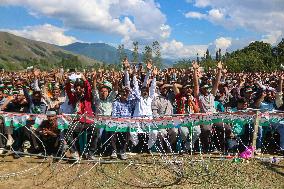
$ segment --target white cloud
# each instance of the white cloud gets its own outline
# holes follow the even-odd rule
[[[204,14],[198,12],[190,11],[191,12],[187,12],[185,15],[186,18],[192,18],[203,19],[207,17],[207,16],[208,15]]]
[[[273,44],[271,45],[275,45],[280,40],[282,35],[283,35],[282,31],[273,31],[268,34],[263,36],[262,41],[268,43]]]
[[[223,19],[224,16],[222,12],[221,14],[221,11],[217,9],[211,9],[208,13],[209,17],[213,20],[219,20]]]
[[[196,57],[196,55],[197,53],[202,56],[206,51],[206,50],[208,47],[208,45],[184,45],[182,42],[174,40],[170,40],[172,41],[162,43],[161,46],[161,51],[164,58],[183,58]]]
[[[232,40],[231,38],[219,37],[221,38],[217,38],[214,42],[216,48],[214,49],[216,50],[220,48],[222,51],[223,52],[227,50],[225,49],[228,49],[232,44]]]
[[[90,1],[82,0],[50,0],[46,1],[42,0],[0,0],[0,5],[13,5],[26,7],[32,15],[41,16],[41,15],[59,19],[64,23],[64,27],[71,28],[84,29],[103,32],[118,35],[125,39],[136,40],[150,40],[154,39],[159,40],[164,40],[169,37],[171,30],[170,26],[166,24],[166,17],[160,10],[159,5],[153,0],[88,0]]]
[[[60,28],[49,24],[43,24],[45,25],[31,26],[25,27],[24,29],[20,30],[0,29],[2,31],[6,31],[14,34],[20,36],[30,39],[34,40],[41,41],[57,45],[67,45],[75,42],[78,41],[75,37],[69,36],[64,34],[65,30],[65,29]]]
[[[195,2],[195,6],[198,7],[206,7],[210,5],[210,0],[196,0]]]
[[[224,26],[225,28],[234,29],[241,28],[250,30],[262,35],[265,41],[273,44],[274,43],[283,37],[284,31],[284,26],[283,22],[284,18],[284,5],[283,0],[269,0],[271,1],[263,0],[237,1],[235,0],[195,0],[193,3],[195,7],[210,9],[207,14],[203,15],[201,18],[208,20],[214,24]],[[194,14],[198,15],[198,12]],[[199,19],[200,17],[195,17]]]

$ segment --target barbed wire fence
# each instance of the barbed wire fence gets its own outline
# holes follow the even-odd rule
[[[189,182],[195,184],[199,184],[203,182],[216,182],[215,178],[219,173],[228,168],[228,162],[233,162],[237,163],[242,161],[239,157],[239,150],[235,154],[227,155],[225,149],[217,153],[210,152],[205,154],[200,150],[194,153],[191,151],[185,154],[181,154],[170,147],[167,140],[158,138],[158,141],[154,145],[156,152],[144,153],[142,150],[136,154],[129,151],[127,160],[113,160],[106,156],[107,150],[110,146],[110,140],[115,134],[115,132],[100,144],[100,152],[96,152],[96,160],[83,159],[84,152],[88,152],[92,141],[92,137],[95,137],[95,128],[99,126],[97,121],[92,124],[84,130],[81,130],[73,140],[67,145],[61,143],[59,149],[63,149],[63,152],[58,151],[55,155],[51,156],[47,154],[44,142],[27,126],[23,126],[35,136],[42,145],[44,150],[44,154],[33,154],[26,152],[17,152],[12,149],[7,149],[5,154],[1,155],[0,174],[0,180],[6,180],[15,178],[22,179],[27,178],[31,179],[34,186],[42,186],[46,185],[56,187],[69,188],[73,186],[85,185],[91,188],[95,188],[104,186],[111,187],[116,182],[129,187],[152,188],[157,188],[179,184],[183,182]],[[72,145],[79,141],[79,137],[85,134],[86,131],[89,132],[90,138],[83,147],[78,160],[71,159],[68,153]],[[63,140],[66,141],[69,136],[74,134],[75,130],[79,123],[74,117],[71,121]],[[217,142],[211,141],[211,145],[214,149],[219,144],[227,139],[224,134],[220,139],[213,129],[212,135],[215,136]],[[273,136],[270,141],[263,145],[264,150],[268,152],[268,147],[271,143],[280,148]],[[230,164],[234,169],[230,172],[234,175],[240,174],[237,164]],[[14,160],[10,154],[23,155],[18,159]],[[200,139],[199,138],[197,149],[203,149]],[[148,142],[145,136],[141,141],[145,146]],[[123,142],[118,139],[117,143],[121,144],[127,139],[123,137]],[[162,142],[166,143],[167,150],[162,146]],[[254,122],[250,122],[251,126],[257,125]],[[277,157],[276,161],[280,160],[284,157]],[[219,162],[213,166],[210,162],[215,162]],[[244,142],[242,140],[238,140],[239,144]],[[1,135],[7,140],[6,136],[2,134]],[[253,138],[253,141],[257,139]]]

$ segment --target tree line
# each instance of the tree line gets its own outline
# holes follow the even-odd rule
[[[268,43],[265,43],[261,41],[256,41],[251,43],[247,46],[242,49],[237,50],[230,53],[227,52],[222,55],[221,48],[216,51],[215,57],[212,57],[208,49],[205,54],[200,58],[198,53],[195,59],[205,70],[216,67],[216,62],[222,61],[229,71],[234,72],[240,72],[244,71],[248,72],[265,71],[270,72],[278,70],[283,69],[284,61],[284,39],[283,39],[274,47]],[[184,69],[190,67],[193,59],[184,59],[176,62],[172,67]]]

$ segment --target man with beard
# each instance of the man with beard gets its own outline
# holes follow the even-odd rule
[[[65,89],[70,103],[74,108],[74,113],[81,117],[79,119],[75,119],[72,124],[77,124],[74,130],[68,130],[67,133],[68,136],[67,141],[71,146],[70,150],[74,159],[79,160],[79,154],[74,144],[69,143],[73,141],[74,137],[78,137],[82,132],[91,130],[89,135],[90,145],[90,149],[84,149],[84,156],[88,159],[95,160],[95,154],[97,147],[97,137],[98,129],[94,127],[90,127],[93,123],[92,119],[87,117],[93,116],[92,105],[91,106],[92,100],[92,93],[90,84],[83,74],[79,74],[81,79],[78,78],[74,84],[74,92],[72,92],[71,86],[69,78],[67,80],[65,85]]]
[[[57,112],[55,113],[59,113],[60,106],[65,102],[66,98],[62,96],[61,95],[61,90],[59,86],[59,83],[55,83],[55,80],[51,85],[49,89],[51,93],[52,94],[47,94],[49,93],[47,85],[46,84],[43,90],[44,96],[44,97],[46,100],[48,106],[48,110],[52,109],[53,110]]]
[[[44,120],[39,126],[35,132],[39,135],[40,138],[43,143],[42,145],[43,145],[41,150],[43,151],[44,150],[43,147],[45,148],[47,154],[53,154],[51,155],[58,153],[59,147],[60,146],[62,146],[61,143],[63,140],[63,138],[64,136],[62,131],[58,129],[57,116],[56,112],[54,111],[48,111],[46,112],[47,118],[47,120]]]

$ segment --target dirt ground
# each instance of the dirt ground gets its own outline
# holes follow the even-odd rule
[[[41,159],[34,157],[26,157],[18,159],[14,159],[10,156],[4,155],[0,156],[0,189],[10,189],[15,188],[19,189],[40,188],[133,188],[284,188],[284,159],[277,163],[272,164],[268,162],[263,162],[256,159],[245,162],[235,162],[231,159],[213,157],[181,155],[164,156],[158,155],[152,156],[148,154],[131,155],[127,161],[101,159],[101,163],[96,162],[84,161],[78,163],[63,161],[54,161],[50,158],[45,159]]]

